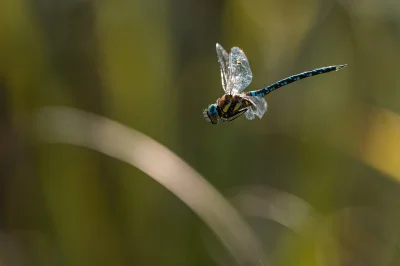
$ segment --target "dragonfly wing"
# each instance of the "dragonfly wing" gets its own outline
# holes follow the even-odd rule
[[[245,115],[248,120],[252,120],[256,117],[255,116],[254,112],[250,109],[249,108],[245,114]]]
[[[229,65],[230,75],[228,81],[228,94],[238,94],[246,88],[248,87],[252,80],[252,72],[247,58],[245,54],[241,49],[237,47],[233,47],[229,54]]]
[[[227,92],[227,87],[229,75],[229,56],[225,49],[219,44],[217,42],[216,47],[216,49],[218,61],[220,65],[221,77],[222,87],[226,94]]]
[[[243,96],[243,98],[251,102],[252,104],[253,105],[249,107],[245,115],[247,119],[251,120],[255,118],[255,116],[257,116],[261,119],[264,114],[267,110],[267,104],[266,100],[262,97],[252,96]]]

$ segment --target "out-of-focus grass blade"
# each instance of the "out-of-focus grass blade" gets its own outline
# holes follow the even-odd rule
[[[86,147],[97,151],[130,164],[144,172],[161,184],[178,197],[203,219],[206,224],[211,228],[238,263],[244,265],[258,265],[262,254],[260,243],[251,229],[238,213],[215,188],[185,162],[164,146],[142,133],[106,118],[76,109],[65,107],[45,107],[40,110],[35,117],[39,137],[44,141],[56,143],[63,143]]]

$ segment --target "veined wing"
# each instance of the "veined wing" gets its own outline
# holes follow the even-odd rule
[[[267,104],[266,100],[262,97],[252,96],[243,95],[242,97],[252,103],[252,106],[250,106],[245,114],[247,119],[250,120],[254,119],[256,117],[254,116],[258,116],[261,119],[264,114],[267,110]]]
[[[229,65],[230,75],[228,81],[228,94],[238,94],[246,88],[248,87],[252,80],[252,72],[247,58],[245,54],[241,49],[237,47],[233,47],[229,54]]]
[[[217,42],[216,47],[216,49],[218,61],[220,65],[221,79],[223,89],[227,94],[227,87],[229,75],[229,56],[225,49],[219,44]]]

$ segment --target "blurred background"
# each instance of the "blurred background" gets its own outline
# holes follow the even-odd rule
[[[346,266],[400,266],[400,82],[397,75],[400,71],[400,2],[393,0],[306,0],[302,1],[254,0],[153,1],[143,0],[1,0],[0,9],[0,265],[63,265],[67,266],[112,265],[235,265],[232,255],[199,216],[173,193],[135,167],[93,150],[66,144],[49,144],[36,137],[32,117],[38,109],[50,105],[68,106],[104,116],[141,132],[165,146],[196,170],[239,212],[261,244],[263,265]],[[322,66],[348,63],[347,68],[294,83],[267,95],[268,111],[261,120],[248,121],[243,116],[231,123],[214,126],[204,121],[201,111],[223,94],[215,48],[217,41],[227,50],[236,45],[245,51],[253,71],[253,80],[248,90],[259,89],[285,77]],[[159,163],[155,158],[152,163],[156,169]],[[242,236],[238,233],[235,239],[240,242]],[[224,217],[224,212],[213,215]]]

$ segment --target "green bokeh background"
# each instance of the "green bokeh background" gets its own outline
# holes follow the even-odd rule
[[[350,1],[342,0],[267,1],[257,0],[206,0],[202,1],[156,0],[1,0],[0,7],[0,265],[58,265],[73,266],[106,265],[219,265],[207,248],[217,245],[208,228],[185,204],[151,178],[131,166],[90,150],[66,145],[43,144],[34,138],[29,117],[38,108],[49,105],[63,105],[78,108],[108,117],[142,132],[168,147],[200,173],[223,194],[230,189],[244,186],[271,187],[290,193],[306,201],[327,219],[331,219],[332,234],[344,250],[329,245],[321,252],[320,242],[296,235],[278,224],[261,222],[257,225],[274,265],[318,266],[359,265],[400,266],[399,242],[400,172],[400,132],[396,123],[383,123],[382,129],[391,132],[390,139],[369,137],[381,120],[370,119],[384,110],[396,117],[400,112],[400,2],[387,0]],[[213,126],[204,121],[201,111],[223,94],[215,49],[216,41],[225,47],[239,46],[245,51],[253,71],[253,81],[249,89],[259,89],[287,76],[322,66],[347,63],[348,67],[340,71],[300,81],[268,95],[268,111],[262,120],[237,119],[232,123]],[[352,207],[375,211],[374,215],[358,216],[352,225],[331,216]],[[371,141],[379,147],[389,147],[378,153],[370,150]],[[329,258],[322,264],[318,256]],[[387,171],[385,161],[393,162]],[[220,248],[216,255],[226,256]]]

